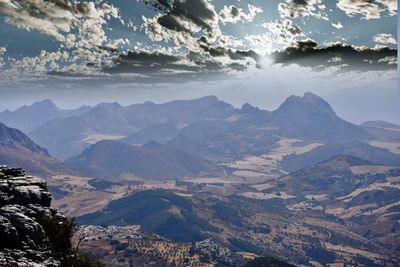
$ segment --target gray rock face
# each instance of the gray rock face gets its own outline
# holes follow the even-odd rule
[[[0,166],[0,266],[60,266],[60,262],[56,260],[48,234],[46,230],[49,226],[49,221],[53,224],[61,224],[65,221],[65,217],[54,209],[50,208],[51,195],[47,190],[46,182],[39,178],[26,175],[22,169],[18,168],[9,168],[5,166]]]

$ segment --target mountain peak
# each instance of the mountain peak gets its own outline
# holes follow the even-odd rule
[[[244,104],[243,104],[241,108],[242,112],[246,113],[250,113],[259,112],[260,110],[260,109],[256,107],[251,105],[252,104],[246,103]]]
[[[303,94],[303,98],[306,99],[316,99],[323,100],[323,99],[315,94],[314,94],[310,92],[307,92]]]
[[[208,95],[210,96],[205,96],[198,99],[199,100],[207,101],[212,102],[216,102],[220,101],[217,97],[213,95]]]
[[[373,137],[365,130],[338,117],[330,105],[323,98],[311,93],[306,93],[302,96],[291,96],[276,110],[273,113],[274,122],[278,125],[280,130],[287,135],[310,139],[325,140],[352,140],[369,139]]]
[[[27,112],[25,111],[32,112],[42,112],[57,111],[58,109],[54,102],[52,100],[48,99],[44,99],[44,100],[34,102],[29,106],[25,105],[17,109],[15,112]]]
[[[293,95],[287,98],[284,102],[278,109],[277,111],[293,112],[312,112],[329,114],[331,116],[337,116],[329,104],[322,98],[312,93],[306,92],[302,97]]]
[[[321,97],[315,94],[310,92],[307,92],[303,94],[303,96],[292,95],[287,98],[283,104],[286,102],[294,102],[311,103],[321,103],[325,104],[329,106],[329,104]]]
[[[34,102],[32,105],[53,105],[55,106],[54,102],[50,99],[42,99],[44,100]]]
[[[118,102],[114,102],[112,103],[100,103],[98,104],[87,113],[91,114],[95,114],[98,115],[100,111],[101,112],[107,112],[120,109],[122,107]]]
[[[113,102],[111,103],[100,103],[95,106],[98,107],[118,107],[118,108],[122,106],[117,102]]]

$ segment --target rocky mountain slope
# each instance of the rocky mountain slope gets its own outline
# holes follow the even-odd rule
[[[56,210],[50,207],[51,201],[51,194],[47,191],[46,182],[39,178],[26,175],[22,169],[18,168],[9,168],[1,165],[0,173],[0,266],[46,266],[50,267],[65,266],[91,266],[86,264],[79,264],[78,260],[78,256],[73,255],[73,251],[70,240],[74,230],[73,224],[63,215]]]
[[[50,155],[47,150],[41,147],[34,142],[22,132],[16,129],[10,128],[0,122],[0,162],[12,166],[20,166],[32,173],[38,175],[42,175],[46,176],[58,174],[74,174],[75,172],[61,162]]]

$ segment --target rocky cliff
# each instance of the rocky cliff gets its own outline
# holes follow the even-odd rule
[[[71,254],[71,247],[70,238],[73,233],[74,226],[69,220],[55,209],[50,208],[51,199],[51,195],[47,190],[46,182],[39,178],[26,175],[25,171],[19,168],[9,168],[5,166],[0,166],[0,266],[69,266],[64,263],[69,261]]]

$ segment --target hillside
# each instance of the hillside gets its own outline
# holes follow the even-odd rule
[[[23,133],[16,129],[10,128],[0,122],[0,164],[4,164],[12,166],[21,166],[28,171],[34,174],[39,175],[48,176],[58,174],[74,174],[75,172],[64,164],[50,155],[46,150],[35,143]]]
[[[281,189],[290,194],[311,194],[315,195],[322,194],[327,194],[331,196],[331,198],[338,195],[345,195],[353,191],[360,183],[355,179],[351,167],[358,166],[374,166],[379,164],[373,163],[360,158],[346,155],[339,155],[296,171],[284,177],[280,178],[278,184]]]
[[[349,155],[373,162],[385,165],[400,165],[400,155],[383,148],[376,147],[360,141],[349,141],[347,142],[330,143],[316,148],[310,151],[300,155],[292,154],[285,157],[280,164],[283,169],[289,172],[292,172],[305,167],[310,166],[319,162],[338,155]]]
[[[219,168],[212,163],[200,157],[190,154],[179,148],[167,148],[160,144],[154,141],[145,144],[141,146],[136,146],[116,141],[101,141],[84,150],[81,155],[69,159],[65,162],[73,168],[88,176],[102,178],[107,180],[130,179],[172,180],[189,176],[200,175],[207,172],[210,175],[220,173]]]
[[[158,191],[142,191],[111,202],[106,208],[101,211],[81,216],[76,221],[81,224],[110,225],[118,225],[120,226],[137,224],[141,225],[143,230],[157,234],[174,241],[200,241],[206,238],[202,231],[213,231],[217,230],[205,221],[194,214],[192,203],[184,197],[165,191],[160,190]]]
[[[400,142],[400,126],[398,125],[382,121],[369,121],[359,125],[371,134],[375,136],[380,140],[383,141],[396,142]]]

